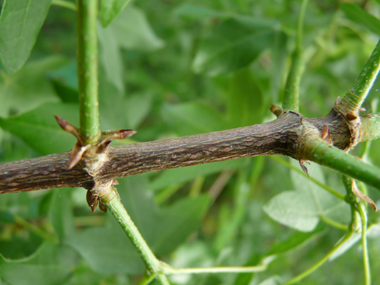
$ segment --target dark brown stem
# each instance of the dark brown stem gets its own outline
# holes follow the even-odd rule
[[[271,122],[252,126],[216,132],[165,140],[110,147],[107,160],[96,175],[96,181],[107,181],[121,177],[162,170],[245,157],[280,154],[297,158],[299,136],[304,120],[308,120],[320,130],[327,124],[331,126],[332,137],[336,146],[340,144],[344,149],[344,143],[349,137],[347,129],[336,116],[331,113],[324,117],[317,119],[308,119],[292,111],[283,113],[278,119]],[[5,193],[67,187],[83,187],[89,189],[93,188],[94,180],[85,170],[82,163],[69,170],[66,166],[71,152],[66,152],[38,158],[0,164],[0,193]]]

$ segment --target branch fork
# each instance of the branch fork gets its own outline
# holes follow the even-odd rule
[[[76,137],[77,141],[72,150],[66,168],[71,169],[82,161],[85,163],[80,166],[94,179],[94,186],[88,190],[86,197],[87,202],[93,212],[95,212],[98,204],[100,209],[104,212],[106,212],[107,208],[105,204],[109,199],[108,194],[110,187],[118,184],[116,180],[111,179],[106,181],[98,181],[97,174],[104,164],[108,159],[108,147],[112,140],[119,139],[123,139],[134,135],[136,131],[129,129],[125,129],[101,132],[95,143],[91,144],[85,144],[82,136],[78,128],[59,116],[55,115],[55,118],[62,129],[70,133]],[[112,200],[116,195],[114,194],[111,199]],[[117,191],[112,191],[112,193],[117,193]]]

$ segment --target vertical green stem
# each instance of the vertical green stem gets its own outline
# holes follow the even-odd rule
[[[343,113],[356,113],[361,106],[367,96],[373,85],[376,80],[378,74],[380,70],[380,39],[373,52],[365,65],[365,66],[353,85],[351,89],[347,92],[340,102],[336,108]]]
[[[97,28],[96,30],[98,2],[97,0],[78,0],[77,22],[78,30],[78,72],[80,111],[80,132],[85,144],[95,143],[100,134],[99,123],[98,98],[98,82],[97,49]]]
[[[135,247],[139,253],[143,260],[147,268],[151,274],[155,275],[160,284],[164,285],[168,285],[169,283],[165,275],[162,274],[161,265],[159,260],[155,256],[144,239],[139,231],[131,219],[123,205],[119,199],[116,197],[110,201],[106,204],[108,209],[116,219]],[[115,189],[112,191],[116,191]]]
[[[349,240],[353,233],[354,232],[350,231],[344,237],[336,246],[332,249],[318,262],[313,266],[304,272],[293,278],[284,283],[284,285],[288,285],[293,284],[301,280],[312,273],[327,261],[337,250]]]
[[[361,218],[361,222],[362,226],[361,225],[362,233],[362,239],[363,255],[364,271],[365,281],[365,285],[370,285],[371,283],[370,272],[369,259],[368,252],[366,235],[367,229],[367,216],[363,208],[365,208],[363,206],[359,204],[357,208]]]
[[[299,90],[301,78],[304,70],[304,63],[302,47],[302,30],[304,17],[308,0],[303,0],[301,7],[298,24],[297,33],[296,47],[292,55],[290,71],[287,79],[284,92],[283,105],[283,110],[288,110],[299,111]]]

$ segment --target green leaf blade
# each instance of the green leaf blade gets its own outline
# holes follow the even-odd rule
[[[28,112],[6,119],[0,118],[0,127],[16,136],[20,138],[35,150],[41,154],[47,154],[63,152],[71,149],[75,142],[75,138],[71,135],[61,129],[55,120],[53,115],[58,115],[63,118],[68,118],[73,125],[78,125],[78,104],[46,103]]]
[[[271,46],[273,39],[274,32],[272,27],[246,21],[233,19],[229,19],[222,22],[217,26],[209,37],[203,40],[193,62],[193,70],[197,73],[202,73],[210,76],[214,76],[233,72],[248,66],[251,62],[255,60],[263,50]]]
[[[101,0],[100,15],[103,28],[104,27],[108,26],[116,16],[118,16],[123,9],[129,4],[130,0]]]
[[[6,71],[10,74],[15,72],[22,67],[28,58],[35,43],[39,32],[46,17],[52,0],[20,0],[18,1],[5,1],[0,18],[0,59]]]
[[[372,32],[377,34],[380,35],[380,20],[368,13],[361,9],[358,5],[354,4],[346,3],[341,3],[339,8],[343,11],[347,18],[348,18],[352,21],[368,29]]]
[[[26,258],[18,260],[12,260],[6,259],[0,254],[0,276],[9,284],[25,285],[32,284],[47,284],[45,285],[63,284],[66,279],[73,273],[73,268],[76,264],[77,259],[77,255],[70,247],[49,243],[44,243],[34,254]]]

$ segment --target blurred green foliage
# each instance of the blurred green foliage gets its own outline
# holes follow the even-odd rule
[[[132,141],[145,141],[208,132],[260,123],[275,118],[269,111],[269,104],[280,104],[291,52],[295,44],[296,27],[301,1],[233,0],[202,1],[198,0],[139,0],[130,4],[117,16],[118,12],[127,1],[114,0],[101,14],[103,26],[99,23],[99,81],[101,129],[133,128],[138,130]],[[259,157],[170,170],[121,179],[118,187],[122,200],[135,223],[157,256],[175,267],[256,265],[261,261],[271,262],[265,272],[254,274],[225,274],[170,277],[172,284],[214,285],[219,284],[279,284],[309,268],[331,249],[344,232],[332,226],[322,216],[345,225],[350,221],[349,207],[302,176],[271,159]],[[143,263],[125,235],[110,215],[101,213],[92,214],[85,203],[85,189],[54,189],[29,193],[7,194],[0,195],[0,284],[136,284],[144,270]],[[17,42],[0,43],[0,56],[3,67],[0,72],[0,161],[5,162],[70,150],[74,143],[73,138],[61,130],[52,117],[57,114],[74,124],[78,123],[76,64],[76,13],[72,10],[52,4],[38,37],[35,30],[42,18],[38,9],[30,15],[28,28],[21,32],[12,30],[5,9],[0,18],[0,37],[14,33]],[[336,97],[345,93],[360,71],[378,40],[380,7],[379,1],[358,1],[357,5],[324,0],[310,2],[306,12],[303,47],[307,64],[301,84],[300,112],[309,117],[326,115],[334,104]],[[363,276],[361,247],[353,244],[345,249],[344,254],[323,266],[299,284],[363,284]],[[368,239],[373,285],[380,282],[376,269],[380,267],[380,252],[379,231],[373,230]],[[344,194],[339,175],[313,164],[310,175]],[[365,104],[366,109],[378,111],[380,82],[375,84]],[[373,141],[366,157],[368,162],[380,165],[380,141]],[[21,55],[17,62],[10,61],[11,55],[3,53],[8,47]],[[379,222],[379,216],[369,211],[370,224]],[[379,204],[380,194],[370,188],[370,196]],[[12,74],[28,56],[28,62],[18,71]],[[11,45],[22,45],[22,49],[13,50]],[[43,5],[37,1],[30,1],[31,5]]]

